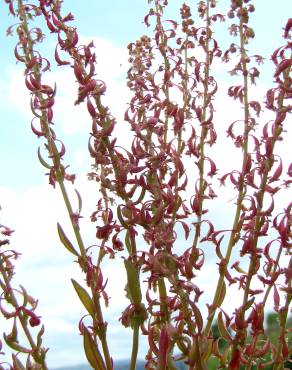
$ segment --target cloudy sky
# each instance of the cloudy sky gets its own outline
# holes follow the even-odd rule
[[[84,312],[76,297],[69,278],[74,277],[82,281],[77,265],[59,243],[56,233],[56,221],[60,222],[70,236],[70,228],[59,193],[48,185],[44,170],[38,162],[36,153],[39,143],[30,130],[31,113],[29,109],[29,96],[24,86],[22,69],[13,59],[14,38],[6,38],[5,31],[15,21],[7,15],[6,3],[0,2],[0,94],[1,98],[0,107],[0,156],[1,160],[0,181],[0,222],[15,229],[12,240],[12,246],[23,255],[17,266],[16,283],[21,282],[33,296],[39,299],[39,311],[46,326],[45,344],[49,347],[48,361],[51,367],[68,364],[76,364],[84,362],[77,325]],[[108,90],[106,100],[114,114],[121,120],[129,97],[124,78],[127,67],[126,45],[146,32],[142,23],[147,10],[147,0],[113,0],[101,1],[85,0],[73,2],[65,0],[63,5],[74,14],[80,37],[86,41],[94,40],[97,56],[99,77],[107,82]],[[78,176],[76,186],[82,194],[84,205],[83,219],[81,225],[88,246],[95,243],[95,227],[88,222],[88,217],[95,207],[97,196],[96,186],[86,180],[86,174],[90,169],[90,160],[87,154],[87,142],[90,129],[90,121],[82,106],[74,108],[76,86],[70,70],[53,69],[50,77],[51,81],[59,81],[55,113],[56,131],[67,147],[66,163],[70,164],[71,171]],[[257,52],[268,58],[275,48],[281,45],[282,28],[286,22],[287,10],[292,7],[289,0],[255,2],[256,10],[252,22],[257,36],[250,49],[253,53]],[[120,327],[118,320],[121,310],[128,304],[123,297],[124,275],[119,266],[119,260],[104,266],[104,276],[113,277],[108,286],[112,304],[106,313],[106,318],[110,323],[109,335],[112,354],[116,358],[124,358],[130,355],[130,346],[129,331]],[[232,102],[226,103],[224,92],[227,77],[220,73],[222,92],[217,103],[218,108],[217,119],[228,124],[240,112]],[[271,63],[267,60],[260,83],[252,92],[259,100],[263,101],[264,92],[272,83]],[[223,143],[214,153],[223,163],[236,166],[237,157],[230,157],[227,146]],[[206,300],[215,280],[210,279],[210,265],[207,264],[206,274],[201,277],[201,288],[207,292]],[[212,214],[222,224],[229,218],[226,214],[227,205],[222,208],[222,204]],[[170,16],[179,6],[180,0],[170,0],[171,5]],[[54,47],[53,40],[49,37],[45,52],[50,52]],[[219,0],[225,12],[229,2],[225,0]],[[285,155],[287,148],[283,145],[278,151]],[[223,201],[229,200],[228,195],[222,193]]]

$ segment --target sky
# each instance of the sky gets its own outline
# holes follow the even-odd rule
[[[6,28],[15,22],[7,13],[6,4],[0,2],[0,131],[0,156],[1,160],[0,181],[0,222],[15,230],[10,245],[23,255],[17,263],[15,282],[23,284],[33,296],[39,299],[39,312],[46,326],[45,343],[50,349],[48,356],[50,367],[81,363],[85,362],[77,325],[84,311],[75,294],[69,279],[73,277],[82,283],[83,279],[77,265],[58,240],[55,223],[59,221],[70,236],[70,226],[58,191],[48,186],[44,170],[38,161],[36,154],[39,142],[30,130],[31,113],[29,107],[29,95],[24,86],[23,72],[20,65],[16,65],[13,54],[15,38],[5,36]],[[122,121],[123,113],[130,96],[125,83],[125,73],[127,69],[127,44],[146,32],[142,21],[147,11],[147,1],[127,0],[122,1],[114,0],[101,1],[85,0],[73,2],[64,0],[64,8],[75,14],[75,22],[81,39],[88,42],[93,39],[96,47],[98,76],[107,83],[108,91],[105,100],[118,120]],[[83,196],[84,208],[81,226],[87,245],[95,244],[95,228],[88,219],[95,206],[97,195],[96,184],[87,181],[86,174],[90,169],[91,162],[87,153],[87,143],[90,130],[90,121],[82,107],[74,107],[76,86],[70,70],[53,69],[49,79],[59,81],[55,112],[56,131],[67,147],[66,163],[70,164],[71,171],[77,174],[76,186]],[[272,86],[273,82],[269,57],[276,47],[282,45],[281,35],[291,4],[290,0],[268,1],[254,1],[256,10],[251,20],[257,37],[250,47],[251,52],[258,52],[267,58],[259,84],[252,93],[262,101],[266,88]],[[110,349],[114,358],[127,358],[130,354],[130,332],[119,325],[118,319],[123,308],[128,304],[123,295],[125,277],[118,260],[104,266],[104,275],[111,277],[108,287],[111,302],[105,316],[109,324]],[[223,90],[228,84],[229,78],[218,64],[217,70],[222,88],[217,104],[217,119],[220,124],[231,122],[241,110],[229,101],[227,105]],[[222,189],[220,201],[212,213],[220,225],[227,225],[230,216],[226,214],[230,206],[230,194]],[[219,162],[227,166],[236,166],[238,157],[230,155],[228,144],[223,141],[214,152]],[[214,283],[210,276],[210,269],[214,267],[214,258],[206,265],[205,274],[200,277],[200,286],[206,293],[207,299]],[[170,0],[169,16],[173,16],[181,3],[179,0]],[[48,54],[54,47],[54,40],[50,36],[44,50]],[[285,157],[288,147],[283,144],[278,150]],[[229,2],[225,0],[219,0],[225,13]],[[271,119],[263,113],[263,120]],[[287,132],[287,143],[292,135]],[[142,345],[141,357],[146,346]],[[280,206],[284,203],[279,199]]]

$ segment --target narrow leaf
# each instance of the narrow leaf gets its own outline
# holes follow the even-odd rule
[[[42,157],[40,151],[40,147],[39,147],[37,152],[38,158],[40,162],[45,168],[50,169],[51,169],[51,167]]]
[[[223,320],[222,312],[220,311],[218,315],[218,317],[217,322],[219,331],[222,337],[228,341],[229,342],[233,341],[232,340],[232,338],[230,334],[227,329]]]
[[[19,285],[20,288],[22,292],[23,298],[23,307],[26,307],[28,302],[28,294],[25,288],[21,285]]]
[[[71,279],[73,285],[76,292],[82,303],[91,316],[94,317],[94,306],[92,300],[86,290],[81,286],[73,279]]]
[[[89,363],[94,369],[99,370],[106,370],[106,368],[103,360],[97,345],[93,340],[89,332],[86,328],[84,328],[83,337],[83,342],[85,354],[87,359]]]
[[[77,189],[74,189],[76,193],[78,200],[78,214],[81,214],[82,206],[82,199],[80,194]]]
[[[131,244],[130,235],[129,231],[126,232],[125,241],[126,247],[128,251],[129,254],[132,254],[132,248]]]
[[[71,252],[73,254],[78,257],[79,256],[78,253],[73,246],[69,239],[68,239],[61,226],[58,222],[57,225],[58,233],[60,240],[67,250]]]
[[[140,204],[144,198],[146,192],[145,188],[142,188],[141,192],[137,200],[133,202],[133,205]]]
[[[40,330],[37,335],[37,347],[40,348],[42,344],[42,337],[45,331],[45,328],[43,324]]]
[[[201,333],[203,328],[203,319],[200,311],[198,307],[194,304],[190,305],[192,306],[192,310],[193,310],[196,322],[197,328],[198,333]]]
[[[119,220],[121,224],[124,228],[128,229],[128,225],[127,224],[124,220],[122,214],[120,204],[117,208],[117,215]]]
[[[220,293],[220,294],[215,304],[216,304],[216,307],[220,307],[222,304],[225,298],[226,294],[226,284],[224,280],[223,283]]]
[[[139,278],[139,274],[137,269],[131,261],[125,259],[124,262],[127,274],[128,287],[130,295],[131,303],[136,304],[137,304],[141,303],[142,297],[140,286]]]
[[[4,333],[3,332],[3,337],[7,345],[14,350],[18,352],[26,353],[30,353],[30,349],[28,349],[20,345],[16,342],[10,340],[8,336]]]
[[[278,310],[280,303],[280,296],[278,292],[277,288],[274,284],[273,301],[274,299],[274,307],[276,311]]]

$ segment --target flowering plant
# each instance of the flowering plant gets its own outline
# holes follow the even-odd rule
[[[133,332],[130,370],[136,369],[140,335],[147,336],[149,348],[145,358],[147,369],[176,369],[176,361],[183,360],[189,369],[207,369],[215,358],[217,368],[245,369],[283,369],[289,361],[292,349],[288,341],[287,321],[291,299],[291,202],[287,202],[278,213],[276,207],[277,195],[291,185],[292,165],[283,161],[277,153],[277,146],[285,137],[286,124],[291,108],[291,19],[285,25],[283,43],[271,56],[274,66],[274,86],[267,91],[264,103],[249,98],[260,74],[259,65],[263,63],[262,55],[249,55],[248,46],[256,35],[248,22],[256,7],[248,0],[232,0],[226,17],[219,12],[215,0],[198,1],[196,22],[190,6],[183,2],[178,19],[165,19],[168,0],[149,0],[149,11],[144,19],[146,27],[153,30],[153,35],[145,35],[128,45],[129,61],[127,84],[132,97],[125,110],[123,126],[128,126],[129,146],[119,142],[117,132],[119,125],[102,99],[107,92],[106,82],[96,77],[97,67],[93,42],[81,44],[72,13],[63,15],[61,0],[43,0],[27,2],[23,0],[5,0],[10,13],[18,19],[17,24],[7,31],[18,36],[14,52],[17,61],[24,65],[25,84],[31,96],[32,131],[43,142],[43,149],[38,149],[38,159],[47,172],[50,186],[59,186],[75,237],[74,241],[68,238],[61,224],[56,225],[61,244],[74,256],[84,274],[84,283],[72,279],[72,284],[86,312],[79,322],[86,358],[94,369],[113,369],[114,365],[107,339],[106,307],[110,302],[103,265],[107,259],[117,258],[124,265],[127,281],[125,292],[129,302],[121,314],[120,323]],[[53,115],[57,89],[45,81],[53,62],[62,69],[70,67],[77,84],[76,105],[83,105],[87,111],[91,129],[88,147],[93,166],[88,178],[98,183],[97,206],[92,210],[91,221],[96,224],[97,251],[85,245],[80,222],[82,215],[82,195],[77,189],[78,211],[74,213],[68,189],[76,179],[65,164],[65,145],[58,137]],[[13,261],[17,256],[16,252],[2,249],[9,242],[5,238],[1,243],[1,313],[14,322],[11,334],[4,334],[4,342],[13,349],[11,369],[36,368],[47,369],[46,358],[47,349],[42,346],[43,325],[34,341],[30,328],[40,326],[41,320],[36,311],[37,303],[22,286],[18,290],[12,287]],[[225,135],[219,127],[215,106],[221,90],[215,75],[221,62],[229,66],[232,83],[226,90],[229,99],[242,108],[237,119],[229,124],[227,135],[241,155],[237,168],[220,174],[220,165],[212,155],[220,137]],[[209,210],[215,206],[224,186],[234,188],[235,200],[233,221],[227,229],[220,228]],[[211,255],[217,257],[218,277],[212,300],[208,303],[205,317],[200,302],[205,294],[196,281]],[[267,300],[271,294],[278,319],[279,333],[276,344],[271,341],[264,327]],[[43,28],[57,37],[53,56],[44,57],[38,47],[45,37]],[[215,36],[217,27],[228,21],[228,30],[234,41],[223,50]],[[236,286],[241,296],[241,303],[232,313],[223,307],[230,291],[230,286]],[[20,345],[18,334],[19,322],[29,345]],[[269,120],[262,124],[261,117],[264,106],[269,113]],[[1,225],[2,235],[9,236],[13,230]],[[217,321],[219,334],[216,338],[212,326]],[[17,294],[24,300],[20,305]]]

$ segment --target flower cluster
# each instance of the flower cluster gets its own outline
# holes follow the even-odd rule
[[[36,313],[38,302],[32,297],[28,293],[24,287],[20,285],[19,289],[14,288],[13,283],[13,277],[15,273],[14,261],[19,257],[19,254],[13,250],[8,248],[13,230],[4,225],[0,224],[0,233],[2,237],[0,240],[0,287],[1,291],[0,300],[0,311],[2,316],[7,320],[12,320],[13,324],[10,332],[2,334],[5,342],[12,352],[12,364],[9,369],[15,369],[24,368],[22,362],[26,357],[25,365],[27,369],[39,366],[45,370],[47,369],[46,360],[45,361],[47,349],[42,346],[42,339],[44,332],[44,325],[39,329],[35,339],[31,328],[38,327],[41,323],[41,318]],[[5,365],[10,365],[1,361],[0,366],[3,370]],[[0,340],[0,349],[2,349],[2,343]],[[0,355],[4,355],[4,352],[0,352]],[[20,328],[23,333],[20,333]]]
[[[135,370],[140,332],[148,338],[149,348],[146,358],[146,369],[174,369],[176,360],[182,359],[192,369],[204,369],[214,357],[220,368],[237,369],[241,366],[263,368],[272,364],[278,370],[287,361],[291,352],[288,347],[286,326],[291,298],[291,263],[289,259],[291,242],[291,205],[288,201],[282,213],[275,214],[276,194],[291,183],[291,164],[283,181],[283,162],[276,152],[276,145],[284,138],[284,124],[291,110],[291,36],[292,21],[288,21],[284,31],[285,45],[277,49],[271,57],[275,65],[275,87],[267,91],[265,105],[275,117],[259,129],[263,103],[249,99],[250,92],[260,75],[259,66],[264,60],[260,55],[249,55],[247,47],[256,34],[249,24],[249,19],[256,8],[247,0],[232,0],[226,19],[232,23],[229,28],[230,36],[236,38],[224,52],[215,38],[215,29],[226,20],[224,15],[216,11],[216,0],[199,1],[197,9],[198,21],[192,15],[192,8],[185,3],[180,7],[180,20],[164,19],[168,1],[149,0],[149,11],[143,20],[148,29],[154,24],[154,37],[146,34],[128,45],[129,61],[127,84],[132,96],[124,115],[123,125],[128,127],[130,145],[120,145],[116,132],[117,122],[103,102],[107,89],[105,82],[97,77],[94,43],[80,44],[77,29],[72,25],[73,14],[62,15],[62,0],[39,0],[36,5],[25,5],[19,0],[17,10],[13,0],[6,0],[10,11],[21,20],[16,29],[19,40],[15,49],[15,59],[25,64],[25,83],[31,94],[31,109],[34,116],[31,126],[34,133],[44,139],[49,160],[44,159],[39,148],[38,159],[49,171],[49,184],[59,184],[79,249],[75,247],[58,223],[58,231],[61,242],[76,258],[84,274],[88,290],[72,279],[73,286],[87,313],[80,321],[79,328],[83,338],[86,357],[93,368],[110,370],[114,367],[107,343],[107,323],[103,318],[100,301],[110,304],[102,269],[103,258],[121,258],[127,275],[126,294],[129,301],[120,318],[122,325],[133,330],[133,345],[130,369]],[[63,162],[65,147],[52,128],[56,88],[43,83],[43,76],[50,68],[50,61],[37,52],[37,44],[45,39],[41,28],[29,28],[29,22],[38,17],[44,20],[48,31],[56,36],[57,43],[53,57],[58,67],[70,68],[77,82],[76,104],[85,104],[91,123],[88,151],[93,161],[93,170],[88,176],[99,184],[97,206],[92,212],[91,221],[96,223],[96,251],[84,246],[78,221],[81,216],[81,195],[76,191],[79,203],[78,213],[73,211],[65,186],[65,179],[74,182],[74,175],[68,174]],[[216,177],[219,169],[210,153],[217,142],[215,102],[218,90],[214,65],[220,61],[233,64],[230,75],[242,80],[240,84],[227,87],[227,94],[242,110],[242,117],[229,125],[227,135],[242,154],[242,161],[238,168],[220,176],[217,184]],[[219,195],[218,183],[224,186],[230,185],[237,192],[232,226],[227,231],[217,228],[208,211]],[[205,246],[212,247],[217,258],[218,278],[212,301],[207,304],[208,317],[203,317],[200,300],[204,294],[196,280],[208,257]],[[272,289],[280,327],[278,344],[273,344],[266,334],[264,325],[265,305]],[[231,313],[222,309],[230,285],[236,285],[242,296],[242,303]],[[32,309],[23,305],[15,311],[35,326],[40,322]],[[220,338],[215,338],[213,330],[216,319]],[[267,241],[272,228],[278,235]]]

